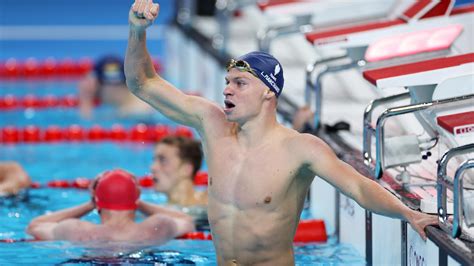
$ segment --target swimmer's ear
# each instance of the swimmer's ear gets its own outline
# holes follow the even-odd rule
[[[273,97],[275,97],[276,96],[274,92],[267,88],[264,95],[264,99],[269,100]]]

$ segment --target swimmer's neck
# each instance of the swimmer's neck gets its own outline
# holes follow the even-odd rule
[[[273,134],[274,130],[280,126],[276,119],[276,115],[267,114],[263,114],[241,124],[237,124],[236,133],[237,140],[240,146],[244,148],[248,148],[257,147],[268,139]]]
[[[185,178],[180,180],[173,188],[173,189],[166,193],[168,198],[169,204],[188,205],[193,204],[195,199],[193,184],[191,177],[189,178]]]
[[[108,226],[119,227],[124,227],[135,222],[135,211],[132,210],[128,211],[116,211],[112,210],[102,209],[100,215],[101,219],[101,223]]]

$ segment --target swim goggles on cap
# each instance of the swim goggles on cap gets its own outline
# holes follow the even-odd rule
[[[244,72],[248,72],[258,78],[258,76],[252,68],[251,68],[249,63],[243,60],[238,60],[232,59],[227,63],[226,67],[227,71],[228,71],[233,68],[237,68],[239,71]]]

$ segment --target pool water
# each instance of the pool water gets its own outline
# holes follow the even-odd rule
[[[89,191],[72,188],[49,188],[44,186],[49,180],[72,180],[78,177],[92,178],[99,172],[118,167],[123,168],[139,176],[149,173],[153,145],[132,143],[101,142],[99,143],[67,143],[3,145],[0,149],[0,160],[17,160],[24,166],[34,181],[44,185],[40,188],[24,191],[16,197],[0,198],[0,239],[31,240],[25,229],[31,219],[46,212],[59,210],[83,203],[90,199]],[[124,264],[145,265],[216,265],[216,260],[212,241],[192,240],[174,240],[162,245],[152,244],[148,246],[133,247],[128,243],[122,244],[118,247],[110,244],[101,245],[100,256],[96,256],[98,244],[90,243],[86,246],[62,241],[32,242],[0,243],[0,265],[27,264],[37,263],[39,258],[42,264],[74,265],[79,264],[89,265],[93,264],[104,265]],[[326,244],[295,244],[295,257],[297,265],[365,265],[365,261],[352,246],[338,243],[333,237]],[[151,189],[142,189],[141,199],[158,204],[166,203],[166,196]],[[100,222],[99,216],[95,211],[82,218],[87,221]],[[302,215],[303,220],[312,217],[306,210]],[[137,215],[137,221],[143,219],[143,215]],[[113,258],[102,258],[104,253]]]

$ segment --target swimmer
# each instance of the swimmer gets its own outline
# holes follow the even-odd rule
[[[169,136],[159,141],[156,145],[154,151],[153,162],[151,166],[151,170],[155,183],[155,190],[166,194],[168,198],[168,203],[182,206],[207,205],[207,192],[203,191],[195,191],[193,182],[194,177],[200,168],[202,160],[202,152],[200,142],[188,138],[177,136]]]
[[[437,217],[424,214],[410,209],[374,181],[361,175],[352,167],[339,159],[329,146],[320,139],[312,135],[299,133],[278,123],[276,117],[276,107],[284,82],[282,65],[272,56],[261,52],[249,53],[229,62],[227,68],[224,107],[203,98],[186,95],[155,73],[151,59],[146,47],[146,30],[158,16],[159,6],[150,0],[136,0],[129,11],[130,32],[125,64],[125,72],[129,89],[136,95],[162,113],[175,121],[195,128],[200,135],[209,170],[208,211],[213,240],[219,265],[294,265],[293,240],[306,194],[315,176],[319,176],[372,212],[391,217],[406,220],[426,240],[424,229],[428,225],[437,225]]]
[[[30,187],[31,182],[30,178],[21,165],[15,162],[0,162],[0,196],[5,195],[14,195],[18,193],[22,189]]]
[[[110,105],[117,109],[120,116],[132,116],[152,113],[152,109],[130,93],[125,83],[125,78],[123,70],[123,59],[116,56],[106,56],[99,59],[96,63],[92,72],[80,81],[78,86],[79,90],[80,105],[79,107],[81,115],[85,118],[91,118],[94,107],[95,100],[98,99],[102,102]]]
[[[153,161],[151,168],[151,172],[155,181],[155,189],[167,195],[168,200],[168,204],[174,208],[192,216],[195,224],[198,230],[209,230],[209,224],[207,214],[207,191],[197,191],[194,187],[194,177],[200,168],[202,160],[201,142],[180,136],[168,136],[157,143],[154,150]]]
[[[191,217],[183,213],[139,200],[140,190],[134,176],[122,170],[112,170],[98,176],[92,185],[91,190],[92,200],[78,206],[37,217],[28,225],[27,232],[39,240],[99,241],[121,241],[133,242],[144,241],[163,242],[195,230]],[[95,209],[99,211],[101,223],[96,224],[79,219]],[[135,216],[137,210],[149,216],[140,223],[135,222]]]

